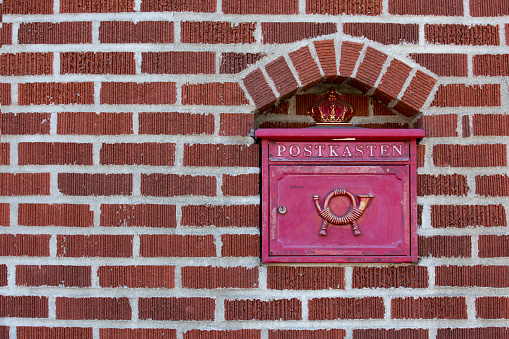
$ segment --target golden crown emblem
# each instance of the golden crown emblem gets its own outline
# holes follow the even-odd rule
[[[339,93],[333,88],[331,88],[326,92],[327,100],[318,103],[313,106],[310,111],[311,116],[313,117],[317,125],[351,125],[350,121],[354,115],[353,107],[347,103],[339,100]]]

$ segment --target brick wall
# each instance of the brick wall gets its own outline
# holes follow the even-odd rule
[[[187,0],[3,0],[0,33],[0,129],[0,338],[330,338],[509,338],[509,269],[507,144],[509,133],[509,7],[505,0],[365,0],[361,1],[303,0]],[[423,128],[427,134],[418,147],[419,262],[414,265],[260,265],[260,235],[259,146],[252,137],[255,127],[310,127],[306,110],[334,85],[356,109],[356,126],[378,128]]]

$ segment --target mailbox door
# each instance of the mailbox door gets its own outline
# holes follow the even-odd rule
[[[269,256],[277,256],[285,261],[320,261],[312,258],[325,257],[335,256],[344,257],[344,261],[351,261],[347,258],[356,257],[352,261],[371,261],[376,257],[391,256],[410,256],[411,244],[411,233],[409,181],[409,165],[388,166],[269,166],[270,183],[269,222]],[[292,260],[292,256],[300,260]],[[328,212],[319,212],[328,209]]]

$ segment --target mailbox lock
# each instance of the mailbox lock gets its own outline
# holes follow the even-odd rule
[[[278,210],[280,214],[285,214],[287,210],[286,207],[282,206],[280,206]]]

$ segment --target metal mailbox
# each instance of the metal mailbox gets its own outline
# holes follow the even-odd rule
[[[424,136],[424,131],[413,129],[369,129],[346,127],[315,127],[300,129],[258,129],[255,136],[262,139],[262,261],[266,263],[278,262],[417,262],[416,139]]]

